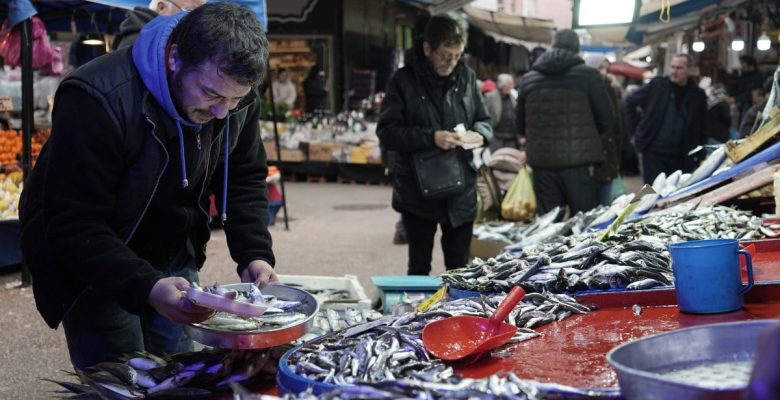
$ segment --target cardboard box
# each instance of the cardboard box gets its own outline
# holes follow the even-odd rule
[[[350,152],[350,163],[357,164],[381,164],[381,158],[379,150],[377,146],[371,145],[361,145],[359,146],[354,146],[349,148]]]
[[[278,275],[280,283],[299,287],[303,290],[314,291],[325,289],[340,290],[345,290],[349,292],[349,299],[345,300],[330,300],[318,298],[321,308],[327,308],[337,310],[342,310],[346,308],[365,309],[371,309],[371,300],[367,297],[363,288],[355,275],[346,274],[342,277],[302,275]]]
[[[335,143],[317,143],[313,142],[309,144],[309,161],[315,161],[330,162],[334,160],[334,153]]]
[[[306,161],[305,153],[301,150],[297,149],[293,150],[287,149],[281,149],[281,157],[282,161],[287,162],[302,162]],[[274,142],[264,141],[263,143],[267,159],[270,161],[278,161],[278,158],[276,148]]]
[[[505,247],[509,245],[509,243],[501,241],[482,240],[476,238],[472,238],[470,249],[470,253],[472,258],[477,257],[485,259],[497,256],[501,251]]]

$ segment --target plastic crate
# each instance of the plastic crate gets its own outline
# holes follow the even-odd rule
[[[301,275],[278,275],[280,282],[284,284],[300,286],[301,289],[309,291],[326,289],[341,290],[347,290],[350,294],[349,300],[324,300],[317,298],[321,308],[328,308],[336,310],[343,310],[347,308],[364,309],[371,309],[371,301],[366,295],[364,289],[355,275],[347,274],[342,277]]]

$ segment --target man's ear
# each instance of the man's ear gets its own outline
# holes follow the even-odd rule
[[[181,68],[181,63],[180,59],[178,55],[178,49],[177,44],[172,44],[170,50],[168,54],[167,64],[169,72],[178,72]]]
[[[157,9],[153,10],[159,14],[163,14],[163,13],[167,7],[166,2],[164,1],[158,1],[155,8]]]
[[[431,48],[430,44],[426,41],[423,41],[423,47],[424,55],[427,57],[429,57],[431,52]]]

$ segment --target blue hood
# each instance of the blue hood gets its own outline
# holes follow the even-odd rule
[[[166,49],[171,33],[180,20],[186,13],[182,12],[171,16],[158,16],[144,26],[133,45],[132,56],[134,62],[146,87],[170,117],[176,121],[195,128],[201,126],[190,122],[178,113],[170,93],[167,79],[166,62]]]

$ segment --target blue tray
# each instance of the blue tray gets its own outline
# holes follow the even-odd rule
[[[374,284],[380,289],[384,291],[437,291],[442,285],[441,277],[405,275],[383,275],[381,276],[372,276],[371,279]]]

